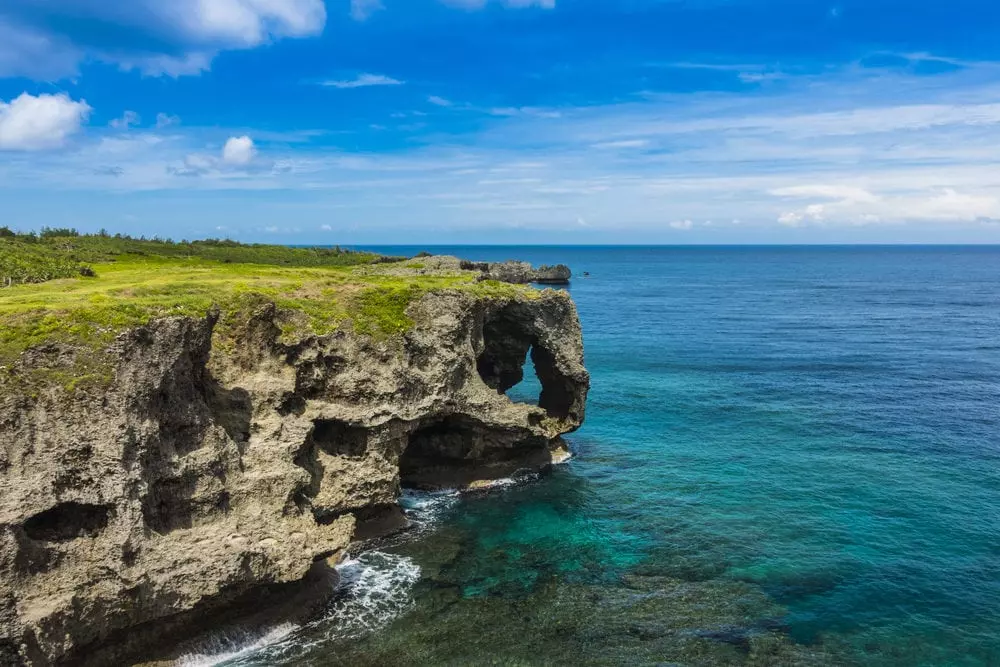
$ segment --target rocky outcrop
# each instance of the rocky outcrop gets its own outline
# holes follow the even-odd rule
[[[460,486],[546,466],[563,447],[559,437],[582,424],[589,379],[583,364],[581,333],[573,302],[561,291],[488,298],[459,290],[428,293],[409,307],[415,326],[403,336],[383,341],[345,331],[283,343],[273,304],[260,307],[242,326],[231,349],[219,347],[215,316],[162,319],[120,335],[111,350],[115,379],[105,393],[69,395],[55,388],[35,394],[7,392],[0,403],[0,664],[124,664],[168,655],[178,639],[221,618],[234,619],[245,615],[305,613],[330,590],[331,565],[353,539],[399,525],[400,486]],[[71,365],[78,350],[54,344],[32,350],[19,361],[21,371]],[[519,381],[529,354],[543,386],[537,405],[512,402],[504,393]]]
[[[536,269],[530,263],[517,261],[486,263],[462,262],[462,270],[477,270],[481,272],[481,280],[493,280],[515,284],[527,284],[534,283],[538,284],[565,285],[569,284],[572,277],[571,269],[565,265],[543,266]]]

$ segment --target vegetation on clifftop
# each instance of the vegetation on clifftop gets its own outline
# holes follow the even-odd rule
[[[407,314],[408,305],[428,291],[455,288],[497,297],[526,291],[524,287],[488,282],[476,282],[477,274],[463,271],[424,274],[422,264],[332,248],[292,248],[281,246],[244,245],[228,241],[176,243],[106,236],[45,235],[29,237],[0,235],[0,274],[19,266],[22,278],[5,281],[0,289],[0,378],[25,351],[55,341],[93,350],[94,359],[71,371],[63,384],[78,383],[81,376],[95,377],[104,372],[99,355],[122,331],[168,315],[201,317],[214,308],[222,313],[218,334],[223,337],[231,324],[265,302],[276,304],[283,333],[290,342],[305,335],[330,333],[349,323],[356,332],[382,338],[401,334],[413,325]],[[387,261],[394,261],[392,273],[380,270]],[[232,341],[219,340],[223,347]]]
[[[40,233],[17,234],[5,227],[0,227],[0,286],[24,283],[38,283],[50,280],[92,274],[94,264],[103,264],[131,258],[154,257],[183,260],[200,259],[226,263],[252,264],[273,266],[312,267],[355,266],[380,260],[378,255],[332,248],[297,248],[285,246],[255,244],[249,245],[227,240],[182,241],[178,242],[160,239],[137,239],[127,236],[103,233],[95,235],[79,235],[74,230],[43,228]]]

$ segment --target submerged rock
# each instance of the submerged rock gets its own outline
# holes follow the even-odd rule
[[[127,664],[133,660],[171,657],[178,640],[217,621],[307,613],[332,590],[332,564],[352,540],[401,526],[398,504],[401,486],[436,487],[462,486],[542,468],[565,455],[560,436],[581,426],[589,384],[576,309],[566,293],[552,291],[495,298],[447,290],[427,293],[408,308],[415,325],[404,335],[381,341],[346,330],[284,343],[272,304],[261,307],[243,325],[233,350],[217,346],[216,317],[160,319],[120,335],[110,351],[115,378],[105,393],[3,392],[0,408],[0,664]],[[504,393],[520,380],[529,353],[543,387],[537,406],[512,402]],[[79,350],[56,344],[51,351],[26,353],[18,363],[22,370],[54,362],[71,369]]]

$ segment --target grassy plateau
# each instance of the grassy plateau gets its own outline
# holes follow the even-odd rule
[[[405,333],[413,324],[406,312],[411,302],[429,291],[457,288],[487,296],[509,296],[529,288],[490,282],[476,282],[477,274],[466,271],[426,273],[421,262],[333,248],[296,248],[266,245],[246,245],[228,241],[173,242],[104,235],[81,236],[70,230],[45,230],[39,235],[16,235],[0,227],[0,383],[10,379],[14,362],[26,351],[54,341],[93,351],[93,355],[77,355],[82,368],[60,368],[53,379],[68,388],[110,373],[101,354],[120,332],[166,316],[201,317],[216,308],[221,314],[216,343],[225,349],[225,335],[263,303],[276,303],[284,338],[290,341],[312,334],[323,335],[348,326],[358,333],[384,339]]]

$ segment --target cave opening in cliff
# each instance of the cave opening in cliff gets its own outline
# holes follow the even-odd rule
[[[536,405],[545,410],[550,416],[562,419],[567,417],[573,404],[573,388],[571,382],[560,373],[555,355],[539,342],[538,338],[510,312],[502,311],[484,322],[483,333],[483,350],[477,361],[478,374],[488,386],[505,395],[515,402]]]
[[[533,347],[528,352],[522,366],[522,379],[504,392],[511,400],[517,403],[524,403],[532,405],[539,405],[539,400],[542,390],[541,382],[537,374],[532,357]]]
[[[401,485],[405,488],[433,489],[462,487],[476,480],[510,476],[533,456],[548,456],[544,436],[526,436],[497,428],[468,415],[454,414],[425,421],[410,434],[399,463]]]
[[[22,525],[28,537],[34,540],[50,542],[63,542],[82,537],[96,537],[107,525],[111,508],[104,505],[96,505],[73,502],[65,502],[30,518]]]
[[[368,445],[368,429],[338,420],[319,419],[314,421],[314,427],[310,436],[312,442],[326,453],[334,456],[361,457],[365,455]]]

